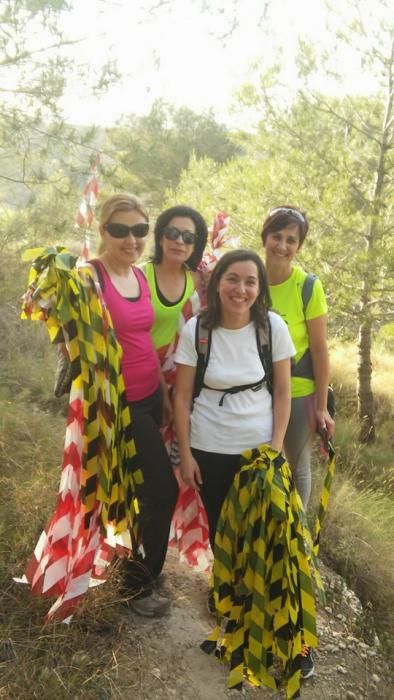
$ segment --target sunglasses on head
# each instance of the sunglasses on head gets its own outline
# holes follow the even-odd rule
[[[109,223],[104,226],[105,230],[109,233],[111,237],[118,238],[126,238],[130,233],[136,238],[144,238],[148,234],[149,230],[149,223],[140,223],[129,226],[119,223]]]
[[[286,208],[280,207],[281,208],[277,208],[270,211],[269,216],[273,216],[277,214],[288,214],[293,216],[299,220],[304,226],[306,224],[305,219],[302,213],[294,209],[290,208]]]
[[[194,245],[197,237],[197,234],[188,230],[182,231],[175,227],[168,227],[164,230],[163,234],[166,239],[172,241],[176,241],[181,236],[183,243],[187,245]]]

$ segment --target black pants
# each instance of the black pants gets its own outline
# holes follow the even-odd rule
[[[136,559],[125,560],[124,568],[124,584],[126,588],[138,590],[147,586],[159,575],[163,567],[167,551],[171,521],[178,497],[178,485],[165,447],[160,432],[160,426],[162,415],[162,396],[160,388],[157,392],[143,400],[130,403],[134,436],[138,459],[142,470],[144,481],[142,485],[135,485],[140,507],[140,538],[146,556]]]
[[[214,543],[218,520],[223,503],[226,497],[235,475],[239,469],[240,463],[240,455],[231,455],[208,452],[192,448],[192,453],[199,466],[203,482],[200,491],[201,499],[206,510],[209,527],[209,536],[212,552],[214,548]]]

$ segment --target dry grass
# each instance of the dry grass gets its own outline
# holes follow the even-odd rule
[[[57,491],[64,430],[64,403],[52,399],[53,366],[45,332],[35,331],[34,352],[20,360],[12,351],[3,356],[2,375],[8,378],[8,391],[0,402],[0,458],[1,462],[0,501],[1,517],[0,590],[0,663],[1,667],[0,698],[19,700],[26,697],[42,700],[57,698],[100,700],[140,697],[142,654],[138,636],[124,633],[125,617],[118,598],[115,570],[106,585],[90,591],[80,606],[72,625],[42,625],[42,619],[49,606],[47,601],[33,599],[29,589],[13,583],[12,577],[21,575],[47,518],[52,512]],[[334,352],[333,374],[339,400],[337,445],[338,457],[338,475],[335,479],[322,539],[322,553],[356,590],[365,604],[370,604],[379,634],[388,638],[394,626],[392,585],[394,524],[392,512],[392,498],[387,495],[393,482],[392,434],[389,428],[392,416],[388,408],[388,378],[394,370],[394,357],[380,359],[379,369],[387,379],[376,377],[377,396],[379,445],[373,449],[357,448],[355,440],[357,425],[354,417],[355,399],[355,366],[347,347]],[[314,488],[317,492],[320,482],[316,475]]]
[[[20,320],[18,299],[23,290],[24,282],[18,283],[17,263],[8,261],[0,269],[2,304],[0,311],[0,335],[5,339],[0,352],[0,504],[0,697],[8,700],[69,698],[91,700],[117,699],[135,695],[140,683],[138,664],[140,652],[137,642],[123,636],[124,612],[119,605],[115,573],[111,578],[111,583],[90,591],[77,613],[72,625],[56,624],[43,627],[43,618],[50,605],[50,601],[32,597],[29,587],[13,583],[13,577],[22,575],[44,525],[54,508],[59,479],[65,426],[66,401],[53,398],[55,354],[49,343],[46,329],[40,324]]]
[[[331,370],[331,374],[333,382],[338,389],[343,399],[349,398],[352,402],[355,409],[355,391],[357,375],[357,361],[358,363],[357,350],[355,344],[337,342],[330,350]],[[381,346],[377,346],[373,348],[372,357],[372,388],[378,409],[387,402],[392,407],[393,397],[393,389],[394,355]]]
[[[394,356],[386,351],[382,352],[376,349],[373,355],[374,376],[373,387],[375,401],[377,442],[372,446],[360,446],[357,442],[358,427],[356,413],[356,350],[348,345],[337,345],[331,353],[333,383],[338,397],[337,429],[335,439],[337,458],[337,473],[330,498],[329,507],[323,527],[322,554],[337,572],[343,575],[349,584],[358,594],[365,608],[367,624],[363,630],[366,634],[373,634],[376,629],[386,649],[391,653],[394,636],[394,520],[393,499],[394,489],[393,422],[394,416],[393,395]],[[317,501],[321,479],[315,478],[314,502]]]
[[[14,699],[29,698],[42,700],[58,698],[67,698],[88,700],[115,699],[136,695],[140,686],[139,659],[141,652],[138,640],[124,635],[125,616],[119,600],[116,569],[112,571],[109,582],[90,591],[80,606],[71,625],[57,624],[43,625],[43,618],[50,605],[50,601],[32,597],[29,586],[13,583],[13,577],[22,574],[44,525],[53,510],[58,486],[64,429],[64,416],[51,416],[25,402],[0,401],[0,454],[1,466],[0,493],[0,508],[2,515],[0,522],[0,665],[1,671],[0,698]]]
[[[16,586],[5,591],[3,601],[12,611],[2,625],[2,668],[0,696],[8,699],[35,698],[39,700],[61,698],[97,700],[116,699],[136,695],[139,687],[139,664],[141,653],[138,643],[123,634],[125,620],[113,595],[114,588],[106,587],[101,590],[89,592],[89,605],[83,605],[70,626],[59,624],[43,626],[41,622],[45,606],[42,601],[32,599],[29,591]]]
[[[394,492],[394,436],[392,428],[394,416],[393,393],[394,355],[380,348],[375,348],[373,355],[373,378],[372,385],[375,406],[376,442],[371,446],[358,445],[357,439],[358,429],[356,395],[356,368],[357,362],[356,349],[348,344],[338,344],[331,352],[332,377],[338,398],[337,404],[338,408],[336,440],[340,466],[358,487],[373,488],[385,494]]]
[[[393,582],[394,560],[394,514],[392,498],[370,489],[360,489],[345,475],[339,473],[334,482],[329,504],[323,527],[321,553],[325,561],[344,577],[349,586],[356,592],[368,614],[368,623],[358,621],[367,641],[372,643],[376,632],[385,650],[391,653],[394,628],[394,599]]]

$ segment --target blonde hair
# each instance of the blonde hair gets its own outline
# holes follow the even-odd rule
[[[100,211],[99,221],[100,227],[104,226],[111,221],[112,216],[119,211],[136,211],[142,215],[147,222],[149,222],[149,218],[143,202],[138,197],[133,194],[125,193],[121,193],[113,195],[104,201]],[[105,248],[102,237],[98,247],[98,253],[99,255],[103,253]]]

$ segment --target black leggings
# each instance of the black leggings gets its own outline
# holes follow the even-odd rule
[[[125,564],[125,584],[129,589],[144,587],[160,574],[163,567],[167,551],[171,521],[178,497],[178,485],[165,447],[160,432],[160,426],[162,415],[162,396],[160,388],[152,395],[143,400],[130,403],[134,436],[138,460],[142,470],[144,481],[142,485],[135,485],[140,507],[140,537],[146,557],[140,560],[127,560]]]
[[[201,499],[205,508],[207,515],[209,527],[209,536],[212,552],[214,548],[214,543],[218,520],[223,503],[226,497],[235,475],[239,469],[240,463],[240,455],[222,454],[204,451],[192,448],[192,453],[199,466],[202,479],[202,485],[200,491]]]

